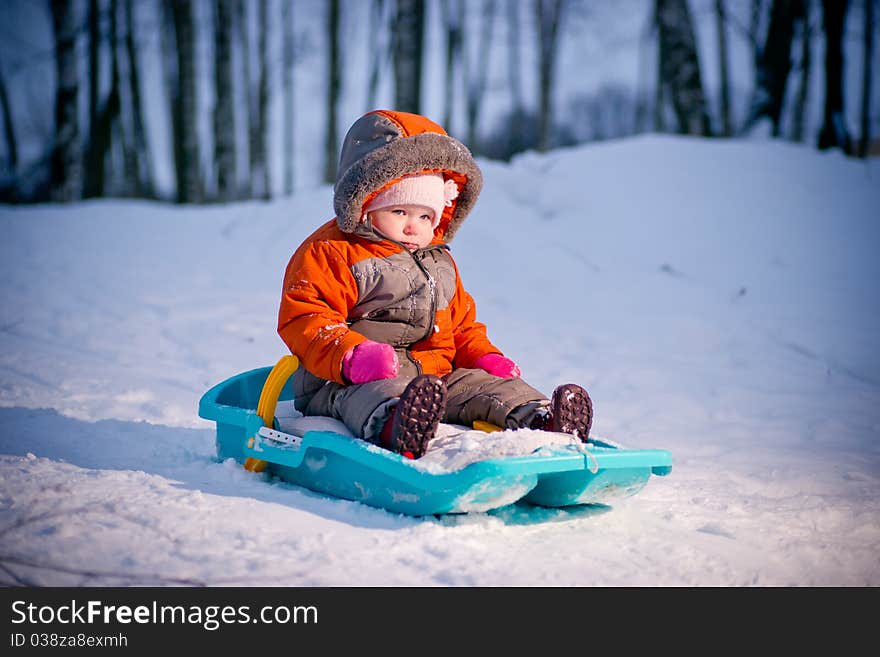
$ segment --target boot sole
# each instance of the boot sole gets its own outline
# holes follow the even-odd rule
[[[564,384],[555,389],[552,398],[552,407],[554,430],[560,432],[575,435],[583,442],[588,442],[592,421],[593,411],[591,398],[583,388],[574,384]]]
[[[391,445],[395,452],[417,459],[424,455],[429,441],[433,438],[445,412],[447,393],[446,384],[440,379],[431,375],[421,375],[411,381],[401,395],[395,413],[392,429]]]

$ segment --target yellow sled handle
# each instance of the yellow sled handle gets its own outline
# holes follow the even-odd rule
[[[488,433],[502,431],[502,428],[496,425],[486,421],[474,420],[473,423],[473,429]]]
[[[262,388],[256,411],[266,427],[273,428],[275,412],[280,394],[289,377],[298,369],[299,361],[295,355],[286,355],[281,358],[271,370]],[[244,468],[249,471],[260,472],[267,466],[267,462],[249,456],[244,463]]]

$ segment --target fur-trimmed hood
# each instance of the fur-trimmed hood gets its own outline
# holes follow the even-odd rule
[[[339,228],[346,233],[357,233],[364,206],[381,191],[405,176],[425,172],[442,173],[445,178],[455,180],[459,189],[458,198],[445,211],[434,234],[448,243],[474,205],[482,187],[482,174],[471,153],[464,144],[447,134],[443,128],[426,117],[415,114],[385,110],[376,110],[365,115],[356,121],[349,130],[343,142],[334,192],[334,207]]]

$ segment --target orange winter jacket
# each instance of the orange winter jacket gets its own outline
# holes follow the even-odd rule
[[[333,219],[319,228],[295,252],[286,269],[278,326],[279,335],[308,371],[321,378],[345,384],[341,371],[343,357],[347,351],[367,339],[388,343],[398,350],[402,366],[406,359],[416,365],[418,372],[442,376],[459,367],[470,367],[481,355],[502,352],[487,339],[485,325],[477,321],[474,301],[461,283],[457,267],[443,242],[437,238],[427,247],[412,253],[388,240],[378,241],[342,232]]]

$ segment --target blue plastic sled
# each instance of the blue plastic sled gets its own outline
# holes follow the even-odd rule
[[[627,450],[595,439],[584,445],[542,447],[525,456],[505,457],[471,463],[455,471],[428,471],[412,460],[358,439],[327,431],[308,431],[300,437],[278,431],[274,413],[278,401],[293,399],[288,379],[299,363],[294,356],[286,356],[276,365],[238,374],[210,388],[199,401],[199,417],[215,421],[218,458],[232,458],[254,471],[265,469],[283,480],[328,495],[353,500],[390,511],[414,516],[488,511],[522,500],[535,505],[554,507],[609,502],[635,494],[645,486],[651,476],[671,473],[672,455],[666,450]]]

